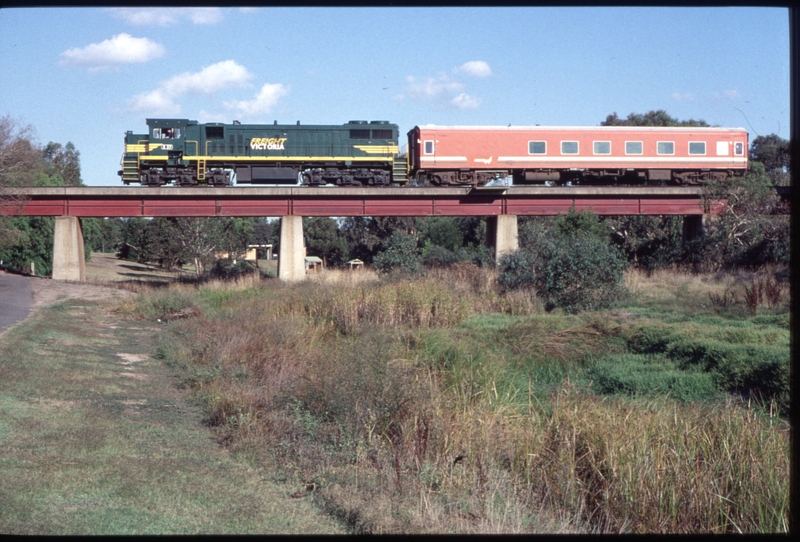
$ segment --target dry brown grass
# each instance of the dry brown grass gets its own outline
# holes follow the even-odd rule
[[[735,405],[684,405],[661,398],[639,403],[595,397],[565,382],[547,399],[512,386],[497,386],[508,367],[495,357],[477,358],[468,348],[445,363],[421,357],[414,346],[418,330],[449,329],[477,313],[540,314],[537,299],[521,292],[505,297],[492,287],[493,272],[472,266],[433,272],[424,280],[386,283],[379,281],[350,282],[350,275],[289,286],[263,281],[218,310],[215,317],[181,322],[174,327],[186,345],[183,355],[196,389],[206,398],[208,416],[228,445],[288,474],[327,511],[348,524],[355,533],[520,533],[524,532],[679,533],[774,532],[787,530],[789,434],[786,423]],[[515,355],[563,360],[592,355],[613,326],[599,316],[576,326],[548,327],[543,320],[531,319],[507,328]],[[625,278],[636,296],[673,303],[726,287],[726,280],[660,272],[645,275],[633,272]],[[228,284],[211,284],[210,289],[225,290]]]

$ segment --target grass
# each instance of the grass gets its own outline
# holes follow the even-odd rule
[[[121,321],[101,303],[70,301],[40,310],[27,321],[4,334],[0,350],[0,532],[8,534],[198,534],[331,533],[342,532],[337,523],[319,514],[307,499],[289,499],[295,488],[277,482],[263,470],[242,465],[221,449],[203,424],[202,410],[174,386],[169,369],[152,357],[152,339],[159,329],[150,322]]]
[[[627,275],[628,298],[611,311],[573,315],[544,312],[540,302],[528,293],[500,294],[494,271],[464,266],[417,281],[384,282],[345,275],[293,285],[265,281],[235,287],[210,282],[183,300],[202,309],[203,316],[170,324],[159,340],[159,354],[204,404],[205,418],[230,450],[277,476],[309,488],[315,503],[356,533],[668,532],[672,533],[783,532],[788,528],[789,424],[779,414],[788,393],[788,311],[785,305],[762,307],[756,316],[746,304],[714,305],[710,296],[741,285],[734,278],[663,273]],[[160,293],[138,299],[128,314],[151,318]],[[757,397],[770,409],[748,402]]]

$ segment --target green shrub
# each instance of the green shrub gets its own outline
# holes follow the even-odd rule
[[[534,286],[536,282],[536,275],[534,266],[535,260],[534,254],[526,250],[522,249],[501,257],[500,262],[502,270],[498,278],[498,283],[504,290],[511,290]]]
[[[437,245],[428,245],[423,249],[422,260],[425,266],[432,267],[446,267],[459,261],[459,256],[454,252],[444,247]]]
[[[549,307],[561,307],[570,314],[588,310],[598,310],[612,307],[624,290],[622,283],[627,262],[618,249],[607,242],[593,235],[585,234],[572,237],[560,237],[543,247],[542,254],[543,260],[540,293]]]
[[[412,236],[399,232],[395,232],[387,241],[385,250],[374,257],[373,264],[380,274],[398,274],[414,276],[419,276],[424,274],[424,268],[422,263],[422,259],[416,247],[416,239]]]
[[[252,265],[246,261],[240,260],[235,263],[230,259],[224,258],[216,261],[214,266],[211,271],[211,276],[214,278],[225,279],[234,279],[246,275],[250,275],[256,272],[256,271]]]

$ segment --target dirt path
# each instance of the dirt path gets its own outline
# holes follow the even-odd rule
[[[221,447],[203,424],[203,414],[184,390],[178,389],[169,368],[155,358],[157,325],[146,322],[126,321],[113,312],[114,301],[132,295],[129,291],[93,284],[73,284],[30,277],[35,309],[26,320],[5,332],[0,343],[0,532],[10,534],[250,534],[339,533],[342,529],[330,519],[320,514],[307,499],[290,498],[297,488],[285,486],[259,470],[240,463]]]

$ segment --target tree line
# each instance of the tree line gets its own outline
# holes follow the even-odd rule
[[[519,217],[520,250],[513,261],[494,262],[491,251],[485,246],[486,220],[479,217],[352,217],[341,219],[322,217],[303,218],[307,254],[321,257],[328,267],[344,266],[351,259],[360,259],[385,274],[424,275],[425,269],[467,262],[482,266],[502,264],[508,288],[521,281],[526,274],[543,277],[542,263],[560,261],[559,246],[581,247],[584,254],[605,252],[616,255],[605,263],[614,268],[618,262],[650,270],[679,264],[705,270],[789,262],[789,217],[780,213],[783,203],[774,188],[790,184],[788,141],[773,134],[755,137],[750,146],[750,166],[746,175],[704,187],[708,200],[724,199],[728,202],[722,213],[706,222],[704,236],[686,241],[683,232],[683,216],[649,216],[589,217],[588,212],[559,217]],[[250,245],[273,245],[274,252],[280,253],[280,220],[263,218],[109,218],[82,220],[87,260],[93,251],[115,252],[120,258],[152,263],[170,270],[192,263],[198,275],[244,272],[244,265],[232,263]],[[5,186],[82,186],[79,152],[72,143],[38,145],[33,128],[7,116],[0,118],[0,205],[13,205],[13,200],[1,192]],[[51,268],[53,219],[49,217],[0,217],[0,259],[6,267],[26,268],[33,261],[39,274],[49,274]],[[662,110],[620,117],[613,112],[600,125],[673,126],[709,126],[704,120],[677,120]],[[220,260],[220,253],[230,257]]]

